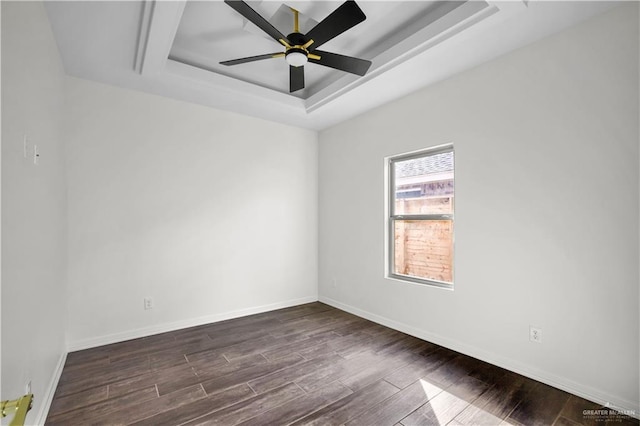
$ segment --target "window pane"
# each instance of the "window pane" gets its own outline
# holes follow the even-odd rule
[[[425,214],[453,214],[454,188],[454,159],[453,152],[445,152],[407,160],[393,162],[393,168],[395,188],[394,195],[394,215]]]
[[[433,280],[451,283],[453,279],[453,222],[449,220],[394,220],[394,274],[410,276],[429,280]]]

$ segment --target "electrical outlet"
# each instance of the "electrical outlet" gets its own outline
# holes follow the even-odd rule
[[[334,276],[332,279],[332,284],[333,288],[337,288],[337,280]]]
[[[25,395],[31,394],[31,384],[32,384],[31,380],[28,380],[27,384],[25,386]]]
[[[540,343],[542,343],[542,329],[532,326],[530,326],[530,331],[529,338],[531,342]]]
[[[151,297],[147,297],[145,298],[144,299],[144,309],[147,310],[152,309],[154,305],[153,303],[153,299]]]

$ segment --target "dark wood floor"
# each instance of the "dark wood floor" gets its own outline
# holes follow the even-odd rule
[[[612,414],[603,418],[583,415],[584,410],[599,409],[598,405],[522,376],[365,320],[320,303],[313,303],[295,307],[129,341],[69,354],[47,420],[50,425],[125,424],[146,425],[193,425],[208,424],[231,425],[406,425],[488,425],[511,424],[540,425],[639,425],[637,420]]]

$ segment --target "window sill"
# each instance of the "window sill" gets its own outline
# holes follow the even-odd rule
[[[386,274],[385,278],[390,280],[403,282],[404,283],[414,284],[422,286],[433,287],[440,289],[448,290],[453,291],[454,287],[453,283],[448,283],[437,281],[432,280],[428,280],[407,276],[395,274]]]

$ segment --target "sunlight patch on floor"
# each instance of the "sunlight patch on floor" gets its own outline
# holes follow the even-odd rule
[[[502,424],[508,424],[501,419],[473,404],[472,401],[467,401],[452,393],[445,391],[439,387],[427,381],[420,379],[420,384],[429,402],[427,402],[404,419],[401,424],[407,424],[420,423],[426,420],[430,423],[439,425],[456,424],[454,425],[470,424],[465,420],[471,420],[471,424],[479,424],[496,426]]]

